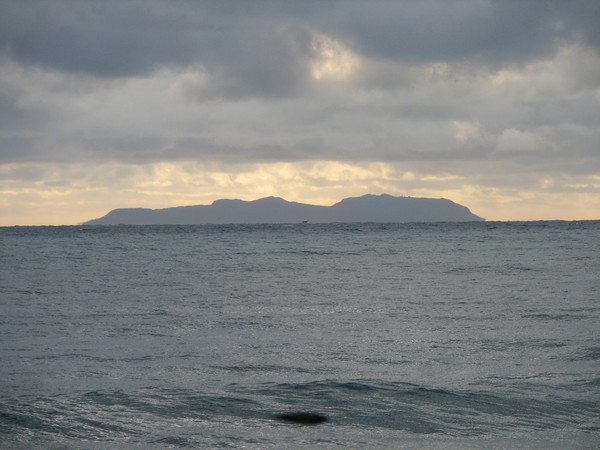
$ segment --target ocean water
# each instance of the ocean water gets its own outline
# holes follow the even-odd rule
[[[334,448],[597,448],[600,444],[600,221],[572,222],[183,226],[0,227],[0,448]],[[273,415],[296,411],[324,414],[330,420],[314,427],[282,423]]]

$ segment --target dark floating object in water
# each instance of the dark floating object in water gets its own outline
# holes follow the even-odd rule
[[[274,419],[279,421],[299,424],[304,425],[314,425],[322,423],[328,421],[327,417],[318,414],[297,412],[298,413],[293,413],[279,414],[274,416]]]

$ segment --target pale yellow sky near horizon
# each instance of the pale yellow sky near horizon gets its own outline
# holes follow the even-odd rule
[[[600,177],[594,177],[565,193],[564,186],[553,192],[551,184],[531,191],[489,187],[477,183],[476,177],[449,175],[433,175],[401,170],[389,163],[370,163],[356,164],[326,161],[296,163],[266,163],[243,167],[233,171],[226,171],[222,168],[205,166],[190,162],[180,163],[160,163],[143,165],[101,164],[92,169],[84,166],[69,165],[55,166],[53,174],[48,175],[49,166],[39,167],[31,164],[28,168],[34,178],[37,170],[46,170],[45,181],[5,182],[0,186],[2,213],[0,217],[0,226],[27,225],[74,225],[103,216],[113,209],[137,207],[156,209],[177,206],[208,204],[220,198],[237,198],[243,200],[253,200],[268,196],[282,197],[287,200],[328,206],[348,197],[384,193],[399,196],[446,198],[467,207],[474,213],[490,221],[545,220],[600,220],[600,198],[592,192],[578,192],[591,184],[600,185]]]

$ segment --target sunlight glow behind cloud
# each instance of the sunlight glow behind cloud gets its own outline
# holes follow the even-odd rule
[[[359,57],[345,47],[339,42],[331,38],[321,34],[316,34],[313,39],[311,48],[314,54],[314,58],[311,67],[311,75],[317,80],[329,79],[338,80],[344,80],[353,74],[357,70],[359,63]]]

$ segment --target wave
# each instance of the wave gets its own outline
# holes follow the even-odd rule
[[[37,397],[4,400],[0,405],[0,436],[10,436],[13,443],[34,435],[51,441],[57,439],[96,440],[124,440],[183,446],[196,444],[182,436],[165,435],[158,431],[178,426],[182,423],[195,423],[214,428],[229,423],[249,422],[254,426],[270,427],[272,415],[293,411],[307,411],[325,415],[329,420],[327,426],[396,430],[415,435],[433,435],[457,437],[478,437],[557,430],[570,430],[600,436],[596,420],[600,413],[599,403],[592,400],[577,400],[552,397],[537,398],[477,391],[450,390],[407,383],[360,380],[346,381],[323,380],[304,383],[269,383],[251,386],[235,384],[218,393],[201,393],[188,389],[147,388],[130,392],[120,391],[93,391],[74,396]]]
[[[542,399],[493,394],[484,392],[458,391],[421,386],[408,383],[380,383],[319,381],[305,384],[283,384],[269,385],[258,391],[264,397],[276,398],[280,402],[291,407],[301,403],[320,412],[327,411],[332,415],[332,420],[338,423],[408,430],[413,433],[439,433],[468,436],[510,430],[516,426],[526,430],[541,430],[565,426],[582,427],[588,429],[596,429],[593,425],[595,418],[600,412],[600,408],[595,402],[566,399]]]
[[[571,355],[568,360],[572,361],[589,360],[600,360],[600,346],[592,346],[594,347],[585,348],[578,351]]]

